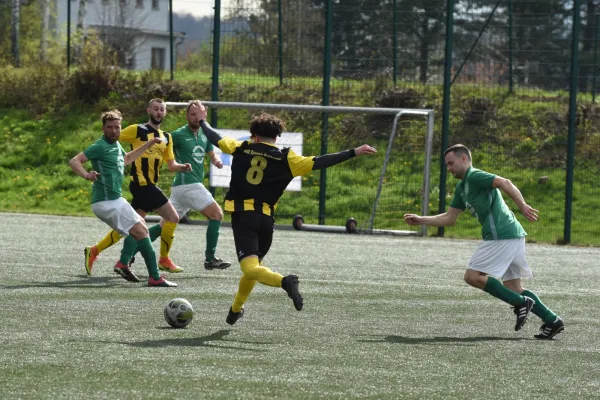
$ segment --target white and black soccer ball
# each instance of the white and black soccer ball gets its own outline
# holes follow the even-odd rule
[[[193,317],[194,313],[193,308],[190,302],[185,299],[181,298],[177,298],[170,301],[164,308],[164,316],[166,321],[171,327],[176,328],[184,328],[192,322]]]

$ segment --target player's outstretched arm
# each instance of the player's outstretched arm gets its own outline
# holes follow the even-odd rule
[[[83,152],[81,152],[70,160],[69,164],[72,170],[78,175],[87,180],[94,181],[100,174],[93,170],[88,172],[83,166],[82,164],[88,161],[88,159]]]
[[[174,160],[168,160],[167,163],[167,167],[169,171],[174,172],[190,172],[192,171],[192,167],[190,163],[181,164]]]
[[[449,207],[448,211],[444,213],[433,216],[419,216],[415,214],[405,214],[404,217],[405,222],[410,225],[423,225],[440,227],[445,226],[451,226],[455,224],[459,215],[464,211],[456,208]]]
[[[353,157],[358,156],[369,154],[374,154],[378,151],[376,149],[366,144],[362,145],[362,146],[352,149],[336,153],[332,153],[321,156],[314,157],[313,161],[314,163],[312,169],[315,170],[326,168],[336,165],[349,159]]]
[[[201,120],[200,126],[207,138],[212,144],[218,147],[218,142],[224,137],[213,128],[204,120]]]
[[[539,211],[533,208],[526,203],[522,194],[518,188],[508,179],[496,176],[492,184],[493,187],[502,189],[515,203],[523,214],[528,220],[533,222],[539,219],[538,215]]]
[[[147,150],[155,144],[160,143],[164,140],[158,137],[154,137],[143,145],[134,150],[131,151],[125,154],[124,161],[125,165],[129,165],[132,163]]]

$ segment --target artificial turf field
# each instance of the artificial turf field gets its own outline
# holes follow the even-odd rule
[[[469,399],[567,399],[600,398],[600,249],[527,244],[528,259],[536,277],[525,285],[562,316],[567,328],[553,341],[540,341],[533,338],[541,323],[533,314],[521,332],[514,332],[514,316],[509,306],[478,290],[468,287],[462,280],[464,268],[477,242],[471,241],[277,231],[265,264],[281,274],[297,273],[305,300],[305,309],[298,313],[282,290],[257,285],[246,306],[246,315],[232,327],[224,322],[241,274],[237,262],[225,271],[206,271],[202,267],[206,228],[202,225],[181,225],[176,232],[172,258],[186,270],[170,277],[179,288],[149,288],[140,283],[129,283],[111,271],[121,245],[110,248],[96,261],[93,277],[86,276],[83,264],[83,247],[94,243],[109,231],[98,219],[0,213],[0,303],[0,398],[97,399]],[[174,297],[187,298],[195,308],[194,322],[185,330],[170,329],[163,320],[163,306]],[[233,262],[235,255],[231,228],[222,227],[218,255]],[[142,279],[147,277],[141,258],[133,267]]]

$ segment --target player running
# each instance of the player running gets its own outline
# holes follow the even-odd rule
[[[70,160],[69,164],[74,172],[85,179],[94,182],[92,190],[92,210],[96,216],[108,225],[121,236],[131,235],[135,240],[144,259],[150,276],[147,286],[164,286],[169,287],[178,285],[168,281],[159,275],[156,260],[156,256],[150,240],[148,230],[142,218],[122,196],[122,184],[124,177],[124,166],[132,163],[144,153],[161,143],[161,139],[157,137],[149,138],[145,143],[129,153],[125,152],[118,141],[121,130],[121,113],[117,110],[102,113],[102,128],[104,133],[103,137]],[[88,172],[81,165],[90,159],[92,163],[93,170]]]
[[[228,324],[233,325],[244,313],[244,304],[257,282],[269,286],[282,288],[292,300],[295,308],[299,311],[303,308],[303,299],[299,291],[299,281],[296,275],[283,276],[270,270],[262,262],[271,247],[274,228],[274,215],[277,204],[286,187],[294,177],[305,175],[312,171],[333,166],[356,156],[375,153],[377,150],[366,144],[357,148],[317,157],[304,157],[287,148],[280,149],[274,144],[285,128],[284,122],[270,114],[263,114],[253,117],[250,123],[250,140],[238,141],[228,137],[223,137],[205,121],[207,110],[201,105],[201,127],[210,142],[218,147],[225,153],[233,155],[230,186],[225,198],[225,211],[230,212],[235,245],[242,272],[237,293],[226,318]]]
[[[518,188],[509,180],[472,167],[471,152],[465,145],[457,144],[447,149],[444,154],[448,171],[456,178],[461,180],[457,185],[450,207],[446,213],[433,216],[418,216],[414,214],[405,214],[404,219],[410,225],[447,226],[454,225],[459,215],[466,209],[482,224],[482,240],[472,257],[464,276],[465,282],[513,306],[516,317],[515,331],[520,330],[525,323],[530,311],[542,319],[543,324],[535,337],[539,339],[551,339],[564,330],[564,323],[560,317],[544,305],[535,293],[522,287],[521,279],[532,278],[532,272],[525,258],[525,240],[526,232],[505,203],[499,189],[500,188],[513,200],[527,219],[533,222],[538,220],[538,212],[527,204]],[[501,278],[501,282],[494,277]]]

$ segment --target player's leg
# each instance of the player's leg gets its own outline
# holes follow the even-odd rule
[[[184,203],[191,209],[201,212],[209,220],[206,235],[206,245],[204,266],[206,270],[219,269],[224,269],[230,267],[231,263],[222,260],[215,255],[219,236],[219,232],[223,216],[223,212],[220,206],[217,204],[212,195],[202,184],[191,184],[177,186],[172,189],[171,201],[175,201]],[[180,216],[184,214],[179,213],[179,208],[175,207]]]
[[[163,287],[176,287],[176,284],[167,280],[162,276],[159,273],[156,260],[156,255],[152,246],[152,242],[150,240],[148,230],[142,220],[133,227],[129,232],[131,236],[137,240],[137,246],[145,262],[150,276],[147,284],[148,286]]]
[[[558,315],[546,306],[534,292],[523,288],[520,278],[530,278],[532,273],[525,257],[525,240],[523,239],[519,244],[518,251],[513,260],[513,261],[503,277],[504,285],[514,291],[532,299],[536,302],[530,311],[541,319],[544,322],[540,328],[540,333],[534,336],[539,339],[550,339],[564,330],[564,323]],[[517,313],[516,307],[514,312]]]
[[[215,255],[218,242],[220,228],[223,217],[223,212],[220,206],[213,200],[208,206],[201,210],[201,213],[206,216],[209,220],[206,233],[206,241],[205,260],[204,265],[205,269],[225,269],[231,266],[231,263],[222,260]]]
[[[122,237],[118,232],[113,229],[106,236],[93,246],[86,246],[84,250],[84,261],[86,271],[88,275],[92,275],[93,265],[100,253],[106,249],[119,241]]]
[[[272,244],[274,228],[274,221],[273,217],[264,214],[260,214],[260,219],[261,221],[259,234],[258,255],[259,266],[262,267],[267,268],[262,261],[269,251]],[[299,291],[299,281],[297,275],[286,275],[281,281],[281,286],[288,296],[293,302],[295,308],[299,311],[303,308],[303,298]]]
[[[158,263],[160,269],[170,272],[181,272],[183,269],[175,265],[169,257],[169,252],[173,242],[175,230],[179,219],[178,215],[170,201],[156,185],[148,185],[142,188],[145,195],[144,204],[144,208],[152,210],[161,216],[164,221],[161,231],[161,244],[160,257]]]
[[[526,320],[531,309],[535,303],[533,299],[525,297],[503,285],[504,284],[493,276],[504,276],[510,265],[518,249],[518,239],[510,240],[482,241],[469,261],[469,269],[465,272],[464,279],[466,283],[480,289],[497,298],[515,307],[517,311],[517,322],[515,326],[515,330],[521,329]]]

